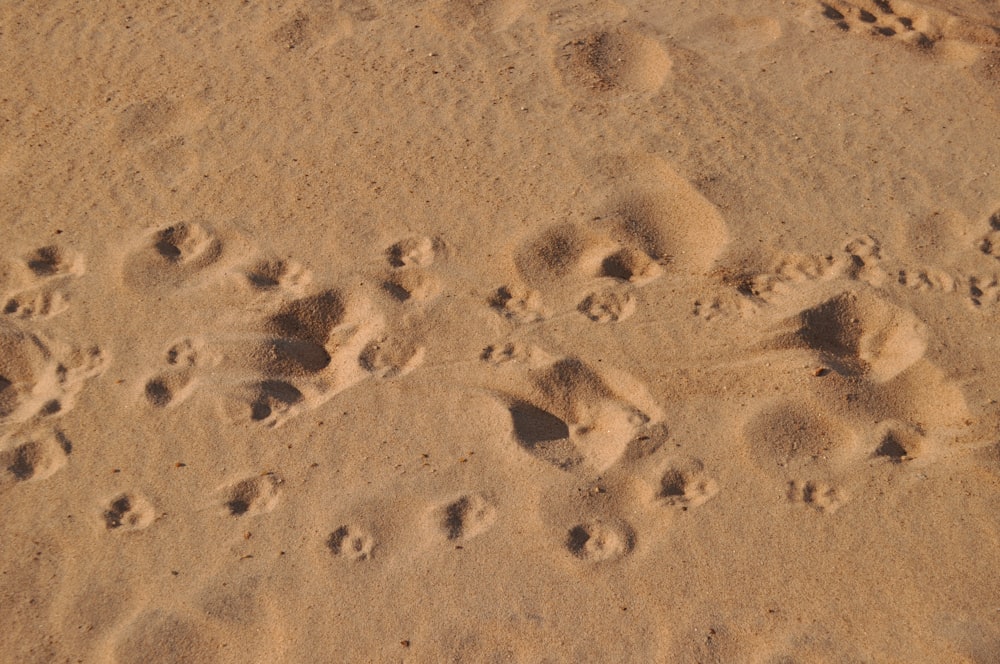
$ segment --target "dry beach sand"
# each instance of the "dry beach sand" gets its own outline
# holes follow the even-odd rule
[[[4,2],[0,12],[0,662],[648,662],[682,663],[1000,662],[1000,5],[993,0],[663,1],[333,0],[157,2]]]

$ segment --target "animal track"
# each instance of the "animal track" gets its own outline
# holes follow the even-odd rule
[[[484,533],[493,525],[497,517],[497,510],[494,504],[480,494],[465,494],[436,511],[436,518],[440,532],[449,540],[467,541]]]
[[[383,283],[384,289],[396,299],[401,302],[421,302],[431,300],[440,292],[441,288],[439,280],[433,276],[417,269],[401,271],[396,271],[387,277]]]
[[[252,315],[236,332],[221,328],[195,345],[190,342],[169,349],[166,365],[142,382],[144,399],[155,408],[172,407],[184,401],[200,386],[206,386],[222,399],[222,413],[234,422],[250,422],[277,427],[304,410],[314,408],[369,377],[390,378],[408,373],[423,362],[424,348],[406,333],[387,333],[384,313],[362,294],[337,288],[311,288],[311,276],[293,261],[261,258],[246,267],[219,268],[212,280],[204,270],[220,262],[225,246],[220,236],[197,224],[179,224],[150,233],[142,247],[127,257],[124,273],[131,286],[140,287],[145,279],[153,279],[183,295],[203,294],[213,286],[225,289],[235,274],[241,298],[250,298]],[[389,292],[404,300],[431,297],[438,283],[419,266],[430,264],[442,249],[443,242],[426,238],[407,238],[386,251],[390,261],[397,265],[385,282]]]
[[[660,159],[643,159],[636,162],[633,188],[616,193],[592,224],[610,235],[627,252],[607,255],[605,269],[608,276],[625,277],[639,285],[656,277],[661,268],[674,273],[702,273],[711,267],[728,242],[728,231],[719,211],[686,180]]]
[[[432,264],[440,251],[442,245],[440,241],[427,237],[420,236],[403,239],[389,247],[386,252],[387,258],[390,265],[395,268],[414,267],[426,267]]]
[[[838,251],[826,254],[794,254],[783,256],[771,271],[755,275],[742,275],[737,279],[728,280],[742,299],[769,303],[773,303],[800,290],[803,285],[810,282],[826,282],[842,279],[861,282],[878,287],[885,283],[886,275],[881,266],[881,246],[877,240],[868,235],[855,238],[848,242]]]
[[[250,516],[270,511],[275,507],[280,496],[279,487],[283,480],[271,472],[261,475],[240,480],[224,489],[222,503],[227,512],[234,517]]]
[[[280,289],[290,292],[298,291],[311,281],[310,275],[299,265],[291,261],[269,259],[259,261],[245,272],[247,283],[254,289],[260,291],[271,291]]]
[[[565,224],[550,228],[523,245],[515,256],[515,262],[520,272],[529,283],[544,284],[562,280],[571,277],[592,277],[600,274],[601,265],[606,256],[616,250],[616,244],[608,238],[587,230],[578,224]],[[515,294],[508,291],[513,298]]]
[[[72,446],[69,440],[60,432],[46,434],[37,434],[29,436],[18,435],[4,441],[0,450],[0,491],[13,484],[27,481],[40,480],[49,477],[66,465]]]
[[[147,235],[140,247],[130,253],[126,258],[123,272],[126,285],[135,290],[142,291],[152,289],[175,288],[191,280],[207,268],[218,262],[222,258],[225,247],[223,240],[215,232],[200,224],[192,222],[183,222],[157,229]]]
[[[787,499],[794,503],[801,503],[823,512],[832,513],[838,510],[846,500],[846,496],[843,491],[822,482],[804,481],[793,480],[788,483]]]
[[[418,364],[420,358],[407,356],[404,348],[397,347],[392,340],[378,346],[376,334],[382,329],[381,319],[364,298],[354,298],[341,291],[331,289],[284,303],[264,321],[259,338],[230,352],[236,356],[227,360],[258,376],[234,389],[228,388],[228,410],[233,419],[256,422],[269,426],[278,426],[305,408],[314,408],[372,374],[387,376],[406,372]]]
[[[922,453],[924,446],[924,438],[920,432],[914,428],[896,423],[887,423],[879,428],[876,446],[872,454],[874,458],[881,458],[897,464],[914,459]]]
[[[65,295],[57,290],[44,290],[18,294],[10,296],[3,308],[3,313],[22,319],[47,318],[57,315],[68,309],[68,302]]]
[[[663,271],[659,264],[644,252],[633,249],[622,249],[605,257],[601,264],[599,276],[612,278],[633,283],[637,285],[643,285],[657,278]],[[664,259],[668,262],[669,258]]]
[[[921,7],[908,2],[898,4],[907,9],[909,16],[896,12],[890,0],[871,0],[867,2],[849,2],[845,0],[829,0],[820,3],[821,14],[843,31],[856,31],[880,37],[887,37],[924,49],[930,49],[944,42],[958,42],[972,46],[1000,46],[1000,34],[992,26],[979,24],[927,5]]]
[[[908,33],[915,33],[908,39],[917,45],[924,46],[929,46],[932,42],[927,36],[915,30],[912,19],[895,15],[887,1],[873,2],[873,12],[846,2],[821,3],[822,15],[826,18],[835,22],[838,28],[845,31],[858,30],[879,36],[904,36]]]
[[[564,546],[572,555],[582,560],[593,563],[609,562],[629,555],[634,548],[636,539],[633,529],[626,523],[595,520],[574,525],[567,533]]]
[[[530,373],[532,388],[526,392],[533,398],[520,398],[511,394],[504,398],[511,417],[513,439],[522,449],[567,471],[580,467],[602,471],[615,464],[641,432],[659,422],[661,413],[644,388],[627,376],[617,375],[611,382],[576,358],[563,358],[551,361],[540,360]]]
[[[86,380],[99,374],[105,368],[106,360],[99,348],[93,348],[85,352],[51,344],[40,337],[0,321],[0,425],[24,423],[34,419],[65,413],[73,404],[74,399]]]
[[[636,311],[636,299],[630,290],[617,287],[604,287],[589,294],[578,304],[578,310],[589,319],[595,322],[602,323],[616,322],[626,320]]]
[[[179,404],[189,397],[196,385],[195,370],[200,361],[200,354],[203,344],[200,340],[184,339],[171,346],[165,353],[165,369],[147,380],[144,387],[144,396],[150,405],[160,408]]]
[[[697,459],[688,459],[679,458],[670,460],[660,477],[656,498],[664,504],[671,506],[679,506],[684,509],[698,507],[713,498],[718,492],[718,486],[715,480],[705,472],[703,463]]]
[[[152,507],[144,497],[131,493],[124,493],[113,498],[103,512],[102,516],[105,527],[109,530],[118,530],[131,531],[143,529],[150,525],[155,518],[155,513]]]
[[[69,305],[69,299],[65,289],[70,279],[84,273],[83,257],[76,253],[53,245],[39,248],[10,267],[9,284],[3,300],[3,314],[24,320],[49,318],[65,311]]]
[[[358,562],[367,560],[372,557],[375,546],[375,540],[367,530],[353,525],[342,525],[332,532],[328,538],[326,544],[331,553],[335,556]]]
[[[407,374],[422,363],[425,349],[406,340],[397,338],[381,338],[369,343],[362,351],[359,358],[362,367],[367,371],[380,378],[388,378]]]
[[[923,356],[927,346],[926,326],[910,313],[865,291],[843,293],[801,313],[796,337],[806,346],[819,352],[825,361],[846,375],[861,375],[876,383],[885,383],[912,365]]]
[[[501,315],[518,323],[529,323],[541,321],[547,317],[542,302],[541,294],[537,291],[513,286],[501,286],[493,295],[489,301],[490,306]]]

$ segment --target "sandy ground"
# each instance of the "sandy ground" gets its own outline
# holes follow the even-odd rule
[[[708,662],[712,663],[1000,662],[1000,262],[1000,5],[991,0],[594,1],[462,0],[117,3],[4,1],[0,18],[0,650],[2,662]]]

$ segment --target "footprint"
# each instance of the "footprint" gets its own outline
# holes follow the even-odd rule
[[[420,357],[407,356],[405,350],[390,340],[376,347],[372,345],[382,327],[381,316],[366,301],[337,290],[326,290],[319,293],[287,302],[264,321],[263,332],[268,335],[234,350],[236,365],[258,374],[259,378],[247,382],[229,394],[227,408],[231,417],[237,421],[248,419],[269,426],[278,426],[305,408],[314,408],[373,373],[383,376],[405,373],[419,362]]]
[[[608,238],[576,224],[562,224],[548,229],[522,245],[515,255],[515,263],[520,273],[529,284],[536,285],[552,284],[572,277],[587,278],[599,275],[604,258],[617,249],[617,245]],[[507,287],[511,297],[516,297],[516,290],[512,291]]]
[[[223,491],[223,499],[222,503],[227,513],[235,517],[252,516],[273,510],[279,500],[282,481],[275,473],[267,473],[262,475],[242,479],[227,487]]]
[[[860,375],[876,383],[885,383],[916,363],[923,355],[927,346],[927,327],[910,312],[902,309],[865,291],[849,291],[804,311],[798,317],[799,329],[794,335],[801,344],[818,352],[824,360],[844,375]]]
[[[106,529],[111,530],[132,531],[144,529],[155,520],[155,512],[151,505],[143,496],[132,493],[123,493],[112,499],[104,510],[102,516]]]
[[[932,268],[915,268],[898,270],[897,281],[902,286],[921,292],[927,293],[931,292],[946,293],[953,293],[962,285],[961,280],[940,269]],[[977,278],[971,277],[968,291],[976,306],[982,305],[981,297],[984,293],[980,289],[978,295],[974,293],[972,284]]]
[[[594,520],[574,525],[567,533],[564,544],[565,548],[575,557],[590,563],[609,562],[623,558],[631,553],[635,546],[636,538],[633,530],[626,522]]]
[[[353,33],[357,21],[373,20],[378,17],[378,10],[369,3],[361,0],[353,0],[346,3],[310,2],[283,20],[270,35],[270,42],[284,53],[298,53],[313,54],[320,50],[338,42]]]
[[[295,262],[277,259],[265,259],[257,262],[245,271],[246,282],[254,290],[265,292],[281,289],[290,292],[298,292],[311,282],[311,275],[300,265]]]
[[[83,261],[80,255],[53,245],[38,248],[26,258],[26,264],[30,271],[38,278],[72,275],[79,275],[83,273]]]
[[[685,510],[689,508],[697,507],[707,502],[718,493],[718,483],[705,472],[703,463],[700,459],[688,458],[675,458],[669,460],[661,474],[655,496],[656,500],[667,506],[678,506]]]
[[[386,250],[387,259],[390,265],[395,268],[414,267],[427,267],[435,261],[443,246],[442,241],[422,236],[414,236],[398,241]]]
[[[626,277],[641,284],[656,277],[659,266],[672,272],[701,274],[709,269],[728,243],[728,230],[718,210],[685,179],[661,159],[635,157],[620,167],[622,175],[635,183],[634,188],[614,194],[604,210],[591,225],[607,234],[632,253],[614,255],[608,264],[609,276]]]
[[[389,378],[405,375],[423,363],[425,349],[409,340],[397,338],[380,338],[369,343],[362,351],[359,358],[362,367],[370,373],[379,378]]]
[[[59,314],[68,309],[69,303],[64,293],[57,290],[43,290],[26,293],[14,294],[8,297],[3,309],[3,313],[21,319],[45,319]]]
[[[239,330],[228,332],[224,329],[203,339],[182,341],[169,348],[164,366],[144,382],[144,396],[151,406],[162,408],[178,405],[198,389],[219,400],[223,416],[235,423],[255,423],[270,427],[279,426],[304,410],[316,408],[337,394],[374,375],[384,377],[402,374],[420,363],[422,350],[381,334],[385,318],[366,298],[331,288],[286,300],[288,292],[281,284],[283,271],[270,262],[267,269],[256,269],[254,278],[262,292],[275,288],[279,292],[254,302],[255,311]]]
[[[834,22],[837,27],[845,32],[854,30],[881,37],[894,37],[914,45],[927,48],[933,45],[934,40],[926,34],[916,29],[914,19],[896,15],[887,0],[873,0],[869,9],[841,0],[836,0],[829,3],[820,3],[822,16]]]
[[[301,49],[312,44],[312,33],[309,16],[301,12],[297,12],[294,16],[282,23],[272,34],[272,41],[282,49],[287,50]]]
[[[503,397],[511,418],[513,438],[517,445],[534,456],[566,470],[583,469],[600,472],[614,465],[627,451],[631,442],[640,436],[643,431],[658,424],[662,414],[643,386],[626,375],[606,371],[600,375],[577,358],[563,358],[532,367],[529,373],[531,389],[525,391],[532,398],[522,398],[512,395]]]
[[[482,534],[491,528],[497,517],[497,509],[493,502],[481,495],[476,493],[464,495],[435,511],[435,519],[439,530],[448,541],[465,541],[470,540]]]
[[[1000,303],[1000,276],[995,275],[975,275],[970,277],[965,291],[973,308],[977,308],[988,307]]]
[[[184,339],[170,346],[165,353],[165,368],[146,381],[144,387],[144,395],[148,403],[158,409],[176,405],[187,399],[193,392],[196,386],[195,371],[201,361],[201,355],[204,342],[196,339]]]
[[[122,111],[116,123],[117,138],[122,142],[132,143],[148,141],[162,134],[170,129],[181,113],[181,108],[177,103],[165,97],[159,97],[131,104]]]
[[[67,464],[72,447],[70,441],[60,432],[28,436],[20,435],[14,436],[3,442],[0,452],[0,491],[14,484],[48,478]]]
[[[412,303],[430,301],[441,292],[441,283],[436,277],[418,269],[409,269],[411,270],[395,271],[384,280],[383,288],[398,301]]]
[[[20,319],[43,319],[58,315],[69,307],[69,299],[65,289],[69,279],[84,274],[84,262],[81,254],[53,245],[40,247],[10,267],[4,297],[3,314]]]
[[[144,387],[144,394],[149,404],[157,408],[162,408],[181,403],[192,393],[194,384],[192,372],[185,370],[175,372],[159,374],[148,380]]]
[[[302,392],[291,383],[279,380],[264,380],[246,385],[242,391],[242,398],[236,398],[249,408],[249,419],[253,422],[261,423],[272,427],[277,426],[297,412],[299,407],[304,405],[305,398]]]
[[[490,306],[502,316],[518,323],[523,324],[537,322],[543,320],[548,316],[542,301],[541,294],[535,290],[514,286],[501,286],[489,299]]]
[[[577,308],[582,314],[592,321],[599,323],[606,323],[624,321],[633,315],[636,309],[636,300],[631,290],[615,286],[606,286],[590,293],[581,301]]]
[[[654,93],[662,87],[672,67],[671,59],[661,44],[655,39],[630,28],[616,27],[591,32],[564,43],[557,53],[557,66],[566,85],[582,93]]]
[[[991,24],[988,15],[982,15],[979,20],[968,19],[930,5],[904,1],[872,0],[866,3],[843,0],[830,0],[820,3],[820,10],[823,17],[831,21],[841,30],[872,35],[879,38],[886,38],[940,54],[949,60],[962,64],[969,64],[978,58],[982,49],[1000,46],[1000,35]],[[905,13],[895,10],[894,5],[898,5]]]
[[[843,506],[847,498],[844,491],[821,482],[792,480],[788,485],[787,496],[788,500],[794,503],[801,503],[825,513],[833,513]]]
[[[654,280],[661,275],[663,271],[660,265],[644,252],[631,249],[623,249],[603,258],[598,276],[612,278],[617,280],[630,282],[638,286],[642,286]]]
[[[876,287],[882,286],[887,280],[887,275],[881,265],[881,244],[874,238],[867,235],[852,239],[836,251],[822,254],[784,254],[769,271],[742,279],[737,285],[744,296],[769,303],[779,303],[781,299],[802,294],[803,287],[813,282],[830,282],[840,279],[863,282]]]
[[[331,533],[326,542],[326,546],[334,556],[357,562],[368,560],[372,557],[375,546],[375,541],[373,537],[366,529],[353,525],[342,525]]]
[[[141,245],[126,256],[123,272],[125,285],[134,290],[142,292],[152,289],[176,288],[192,280],[223,257],[225,246],[222,238],[208,227],[192,222],[183,222],[160,228],[150,232],[144,239]]]
[[[925,446],[925,439],[921,432],[914,428],[897,422],[888,422],[880,425],[876,431],[876,444],[871,456],[877,459],[883,459],[896,464],[915,459],[921,455]]]
[[[84,352],[43,341],[41,337],[0,321],[0,426],[23,423],[36,418],[66,413],[86,381],[99,374],[107,364],[106,358],[97,347]]]
[[[552,362],[551,357],[536,346],[519,342],[508,342],[503,344],[491,345],[485,348],[480,356],[481,360],[495,366],[499,366],[512,363],[533,366],[541,366]]]

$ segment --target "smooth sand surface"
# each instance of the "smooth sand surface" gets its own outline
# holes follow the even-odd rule
[[[0,35],[0,662],[634,662],[638,663],[1000,662],[1000,6],[993,0],[736,1],[334,0],[133,2],[2,2]]]

